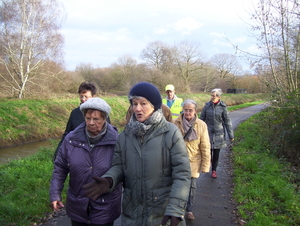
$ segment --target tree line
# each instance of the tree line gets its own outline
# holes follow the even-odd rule
[[[248,93],[272,92],[280,99],[285,95],[298,89],[299,79],[299,22],[299,5],[297,0],[260,0],[250,13],[253,23],[251,27],[253,34],[257,39],[257,46],[260,51],[255,56],[233,45],[240,57],[244,57],[248,59],[255,73],[248,73],[243,71],[237,55],[222,53],[207,59],[198,42],[186,40],[170,45],[159,40],[147,44],[140,54],[141,63],[128,55],[122,56],[108,67],[104,68],[94,68],[92,64],[85,62],[79,63],[74,71],[65,71],[63,61],[63,47],[64,39],[59,30],[67,15],[62,4],[57,0],[0,0],[0,80],[1,96],[23,98],[27,96],[55,93],[76,92],[79,84],[84,80],[92,81],[96,84],[101,92],[125,95],[132,85],[140,81],[147,81],[154,84],[163,91],[164,86],[169,83],[174,84],[178,92],[207,92],[216,87],[222,88],[225,93],[227,89],[241,88],[246,89]]]

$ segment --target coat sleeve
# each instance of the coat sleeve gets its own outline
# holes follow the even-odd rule
[[[227,108],[228,107],[225,107],[223,113],[222,118],[223,116],[223,120],[224,126],[225,127],[230,140],[233,139],[234,139],[234,135],[231,119],[230,120],[229,114]]]
[[[202,121],[200,121],[200,138],[199,148],[201,155],[201,171],[204,172],[209,172],[210,168],[211,156],[210,150],[211,146],[210,144],[210,140],[206,123]]]
[[[204,121],[205,123],[206,117],[206,106],[208,105],[205,104],[202,110],[200,115],[200,119]]]
[[[113,182],[113,183],[112,187],[107,191],[111,193],[120,182],[123,182],[124,176],[123,171],[123,167],[122,162],[123,164],[122,156],[122,152],[121,145],[125,138],[124,134],[122,133],[121,133],[118,138],[118,140],[116,144],[111,168],[101,177],[108,177],[112,178]]]
[[[170,109],[167,105],[163,104],[162,103],[162,108],[163,114],[166,120],[172,123],[173,122],[171,110]]]
[[[169,198],[169,203],[166,208],[165,215],[180,217],[184,216],[186,204],[188,199],[190,187],[191,179],[191,175],[189,159],[187,154],[186,147],[185,143],[179,130],[174,124],[169,124],[175,128],[173,135],[171,139],[172,141],[172,145],[170,149],[171,164],[172,170],[172,175],[173,181]],[[168,139],[168,137],[165,138]]]
[[[62,200],[61,193],[63,189],[65,181],[69,172],[69,169],[67,165],[66,157],[66,144],[67,144],[66,140],[64,140],[61,146],[57,156],[54,162],[54,168],[52,174],[52,178],[50,182],[50,200],[51,202],[56,201],[60,201]]]

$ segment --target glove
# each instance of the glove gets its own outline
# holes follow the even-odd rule
[[[162,226],[165,226],[168,220],[171,219],[171,223],[170,226],[177,226],[181,221],[181,219],[177,217],[171,216],[167,216],[166,214],[163,218],[162,222],[161,223]]]
[[[111,181],[107,178],[105,178],[101,177],[95,176],[92,178],[96,181],[95,182],[89,183],[82,186],[82,188],[85,190],[85,194],[86,196],[95,200],[104,193],[111,187]]]

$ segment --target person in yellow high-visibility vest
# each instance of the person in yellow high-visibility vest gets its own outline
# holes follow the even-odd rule
[[[175,119],[179,116],[182,111],[182,106],[183,100],[182,98],[178,98],[175,94],[175,87],[171,84],[170,84],[165,87],[165,91],[167,95],[167,97],[166,98],[162,100],[162,103],[166,105],[170,108],[172,114],[172,118]]]

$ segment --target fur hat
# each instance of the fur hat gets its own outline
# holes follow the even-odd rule
[[[86,110],[91,109],[93,109],[101,111],[105,113],[107,118],[110,113],[111,109],[111,108],[107,103],[106,101],[98,97],[94,97],[89,99],[88,100],[80,105],[80,109],[83,114],[85,114]]]
[[[160,109],[162,104],[162,101],[160,93],[156,86],[153,85],[153,84],[146,82],[140,82],[132,87],[129,93],[128,97],[130,101],[131,105],[132,103],[132,99],[130,99],[134,96],[138,96],[146,98],[154,107],[155,110]]]

